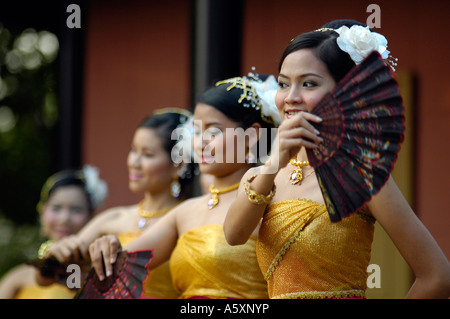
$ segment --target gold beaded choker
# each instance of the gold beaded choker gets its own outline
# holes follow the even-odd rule
[[[143,200],[139,203],[138,208],[138,212],[141,217],[139,220],[138,225],[139,228],[142,229],[147,225],[148,221],[148,219],[162,216],[164,215],[177,205],[178,205],[178,203],[164,210],[158,211],[152,211],[154,212],[147,211],[143,209],[144,204],[144,200]]]
[[[221,190],[215,188],[214,185],[211,185],[209,189],[209,190],[212,195],[211,199],[208,202],[208,208],[211,209],[215,207],[219,202],[219,198],[218,195],[221,194],[229,192],[238,188],[240,183],[239,182],[226,188]]]

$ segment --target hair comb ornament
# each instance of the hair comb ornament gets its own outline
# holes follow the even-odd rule
[[[216,87],[225,84],[231,84],[227,87],[227,91],[237,88],[243,91],[239,98],[238,103],[243,105],[245,107],[251,107],[259,111],[263,120],[271,124],[278,126],[281,122],[281,118],[278,110],[275,104],[275,97],[278,87],[278,83],[273,75],[269,75],[264,81],[260,79],[259,75],[251,72],[246,76],[240,77],[236,77],[216,82]]]

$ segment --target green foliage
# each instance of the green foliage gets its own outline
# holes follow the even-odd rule
[[[14,266],[33,259],[37,258],[37,252],[41,243],[44,241],[40,233],[40,229],[39,225],[17,225],[0,214],[0,262],[0,277]]]
[[[0,24],[0,197],[0,209],[6,217],[18,223],[32,223],[36,215],[35,206],[39,199],[40,188],[50,174],[55,160],[55,129],[58,118],[58,109],[56,67],[55,59],[58,51],[58,40],[51,32],[43,31],[38,32],[32,29],[27,29],[16,35],[11,34],[7,29]]]
[[[56,60],[59,47],[57,36],[47,31],[37,31],[33,29],[27,29],[14,35],[0,23],[0,276],[14,266],[36,257],[39,246],[43,240],[40,235],[40,227],[37,221],[36,205],[39,200],[41,188],[47,177],[54,172],[50,169],[55,166],[55,129],[58,121],[57,70]]]

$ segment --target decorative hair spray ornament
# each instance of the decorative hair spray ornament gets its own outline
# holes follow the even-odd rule
[[[367,201],[380,190],[387,180],[391,172],[404,137],[404,108],[398,87],[393,74],[377,51],[373,51],[368,57],[350,71],[337,85],[332,92],[328,93],[314,108],[311,113],[317,115],[324,120],[320,123],[310,123],[317,129],[324,140],[317,149],[306,149],[310,165],[314,167],[327,207],[331,221],[336,222],[362,208]]]
[[[261,112],[261,118],[265,121],[276,126],[278,126],[281,122],[281,118],[278,110],[275,104],[275,97],[278,87],[278,83],[273,75],[269,75],[264,81],[260,79],[258,75],[250,72],[248,76],[236,77],[217,82],[216,86],[224,84],[230,84],[227,88],[227,92],[234,88],[241,89],[243,92],[237,102],[245,107],[251,107]]]

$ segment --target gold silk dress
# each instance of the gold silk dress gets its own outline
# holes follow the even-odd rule
[[[173,288],[171,274],[170,276],[169,262],[167,261],[149,272],[149,275],[147,279],[144,284],[144,291],[143,298],[177,299],[179,295]],[[117,235],[122,247],[134,240],[142,234],[142,232],[131,232]]]
[[[269,298],[365,298],[367,270],[370,260],[371,247],[373,239],[374,225],[375,220],[368,212],[360,211],[336,223],[331,223],[325,206],[309,200],[296,199],[276,202],[269,205],[261,226],[256,248],[258,261],[262,272],[268,284]]]
[[[32,285],[24,286],[19,290],[14,298],[17,299],[72,299],[75,295],[77,291],[69,289],[65,286],[56,283],[49,286],[41,286],[36,284]]]
[[[189,231],[180,236],[170,259],[170,268],[175,289],[181,294],[180,298],[201,298],[224,299],[228,298],[251,299],[259,299],[268,298],[267,291],[267,285],[261,273],[257,263],[255,247],[256,239],[251,237],[246,244],[239,246],[230,246],[226,241],[223,230],[223,226],[214,224],[199,227]]]

